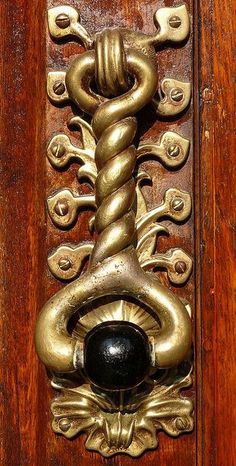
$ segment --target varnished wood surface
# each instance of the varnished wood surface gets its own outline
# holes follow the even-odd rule
[[[199,44],[201,91],[202,98],[201,129],[202,144],[199,164],[197,119],[195,122],[195,155],[194,164],[196,211],[196,253],[198,280],[197,285],[198,296],[196,321],[197,347],[196,379],[198,423],[194,433],[173,440],[163,434],[159,434],[160,448],[135,460],[122,456],[106,460],[84,449],[84,435],[73,441],[56,436],[51,430],[49,404],[54,394],[49,385],[44,369],[37,359],[34,348],[33,335],[36,317],[42,305],[61,285],[52,278],[46,268],[47,251],[61,242],[88,239],[87,224],[88,214],[83,213],[76,228],[64,234],[55,229],[46,216],[44,205],[46,193],[75,179],[76,165],[62,175],[53,171],[46,162],[46,141],[56,132],[66,130],[66,117],[71,113],[69,108],[59,110],[46,103],[45,88],[45,72],[46,60],[50,69],[61,69],[66,67],[73,51],[78,54],[83,48],[78,44],[59,46],[45,38],[45,14],[47,5],[45,0],[2,0],[0,7],[1,37],[0,87],[2,96],[0,130],[1,145],[0,164],[1,245],[0,250],[1,275],[0,279],[1,319],[0,323],[1,355],[0,371],[1,391],[1,443],[0,464],[4,466],[124,466],[157,466],[233,466],[235,458],[233,443],[233,389],[235,382],[233,363],[235,345],[233,307],[233,195],[233,141],[232,130],[234,113],[230,72],[232,66],[230,21],[232,4],[215,0],[212,5],[201,3],[201,37],[195,41]],[[83,24],[91,31],[114,25],[126,26],[151,32],[152,18],[158,2],[142,0],[102,1],[83,0],[79,2]],[[176,185],[191,191],[193,158],[192,152],[186,166],[176,173],[170,173],[153,161],[142,164],[153,177],[153,183],[156,189],[146,188],[150,207],[160,201],[165,188]],[[183,48],[165,48],[158,53],[160,79],[168,75],[191,80],[192,54],[191,39]],[[156,140],[159,133],[168,128],[179,131],[186,137],[192,137],[192,107],[180,118],[173,122],[155,122],[153,114],[145,115],[146,124],[142,132],[146,140]],[[193,219],[181,227],[171,226],[171,236],[160,241],[159,246],[163,251],[171,247],[184,247],[190,254],[193,249]],[[174,290],[194,303],[194,275],[186,288]],[[79,186],[80,193],[90,188]],[[195,73],[198,67],[198,61],[195,55]],[[168,1],[164,5],[171,6],[174,2]],[[46,54],[46,39],[48,44],[48,58]],[[60,0],[52,4],[65,3]],[[79,4],[73,0],[70,4]]]
[[[235,202],[235,187],[236,183],[235,168],[235,93],[233,48],[234,44],[233,26],[235,5],[233,1],[214,0],[209,2],[200,2],[200,13],[201,19],[199,41],[200,99],[201,110],[200,129],[201,147],[200,156],[199,199],[197,220],[200,228],[200,241],[197,245],[198,269],[200,273],[197,317],[198,321],[197,331],[198,335],[198,408],[199,416],[198,431],[199,435],[198,464],[206,466],[234,466],[236,462],[236,444],[235,440],[236,418],[235,400],[236,386],[236,366],[235,362],[236,346],[236,321],[235,288],[236,283],[235,224],[236,217]]]
[[[0,402],[1,418],[0,422],[1,442],[0,465],[5,466],[35,466],[39,464],[40,450],[47,447],[39,444],[40,430],[43,425],[42,401],[45,389],[41,381],[44,375],[35,356],[33,330],[39,304],[45,299],[42,278],[45,256],[44,252],[45,224],[45,215],[42,197],[45,187],[43,149],[44,89],[45,48],[44,43],[44,2],[40,0],[36,2],[20,0],[13,2],[2,0],[0,6],[0,28],[1,32],[0,43],[1,52],[0,67],[1,110],[0,131],[1,148],[0,157],[0,203],[1,207],[0,286],[1,311],[0,326],[0,371],[1,393]]]
[[[124,26],[128,28],[152,32],[154,28],[153,15],[158,5],[155,0],[147,2],[143,0],[110,2],[92,1],[80,1],[81,21],[89,32],[100,31],[105,27]],[[156,466],[157,461],[166,466],[188,466],[195,463],[196,433],[180,437],[177,441],[160,433],[160,443],[158,451],[146,452],[141,458],[135,460],[138,466],[144,465]],[[144,162],[143,167],[153,178],[153,187],[147,186],[145,190],[150,208],[161,202],[165,190],[174,185],[187,191],[192,190],[192,147],[188,161],[181,170],[170,172],[155,161]],[[101,464],[123,466],[130,466],[135,462],[129,457],[120,455],[107,460],[103,459],[97,454],[86,451],[84,447],[85,436],[75,439],[73,443],[61,438],[57,438],[50,432],[50,415],[45,421],[48,427],[47,434],[50,440],[59,466],[63,457],[64,464],[73,465],[73,454],[83,454],[78,465],[84,466],[88,464],[96,466]],[[192,43],[190,38],[186,43],[174,48],[167,46],[160,50],[157,54],[159,76],[160,80],[167,76],[178,76],[180,80],[192,80]],[[171,121],[157,121],[156,116],[150,107],[140,117],[140,129],[141,137],[147,141],[157,141],[160,134],[166,130],[175,130],[187,138],[192,139],[192,106],[182,116]],[[62,242],[77,242],[83,240],[91,239],[87,224],[90,213],[82,213],[75,227],[63,233],[54,227],[49,219],[47,219],[47,245],[48,251]],[[83,50],[79,43],[67,41],[63,44],[59,44],[47,37],[48,70],[66,70],[72,59]],[[190,253],[193,249],[193,219],[180,227],[168,222],[171,234],[169,238],[165,236],[157,242],[160,250],[164,251],[171,247],[182,247]],[[72,186],[75,192],[86,193],[91,190],[87,185],[78,185],[76,178],[76,165],[71,166],[69,170],[59,174],[47,163],[47,190],[48,194],[62,186]],[[71,113],[71,107],[66,107],[58,109],[49,102],[47,106],[47,139],[62,130],[77,144],[78,132],[72,133],[68,130],[66,123]],[[194,282],[192,278],[184,289],[173,287],[176,293],[194,303]],[[46,282],[48,296],[52,296],[62,285],[49,275]],[[45,400],[45,410],[53,395],[52,391],[47,390]],[[46,452],[45,462],[50,465],[52,452],[49,448]],[[63,4],[63,1],[49,0],[48,5]],[[170,286],[163,273],[162,279]]]

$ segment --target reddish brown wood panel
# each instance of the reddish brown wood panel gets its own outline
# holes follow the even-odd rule
[[[1,439],[0,462],[3,466],[68,466],[77,465],[108,466],[154,465],[171,466],[233,466],[236,454],[233,438],[235,371],[234,359],[235,349],[235,316],[233,312],[234,267],[233,260],[234,205],[233,136],[234,113],[231,69],[233,65],[232,50],[232,0],[228,2],[216,0],[200,4],[201,36],[197,36],[197,17],[195,21],[195,86],[198,82],[197,69],[201,80],[201,151],[198,159],[198,118],[195,119],[195,160],[196,188],[195,192],[196,206],[196,258],[198,277],[196,389],[198,393],[197,402],[197,427],[193,434],[183,436],[176,440],[160,434],[160,448],[136,460],[121,456],[106,460],[85,450],[83,436],[71,442],[51,432],[49,404],[54,392],[49,387],[45,371],[36,356],[34,346],[34,329],[36,317],[42,305],[60,286],[48,273],[45,263],[48,249],[70,239],[84,238],[87,213],[80,217],[77,230],[68,233],[66,238],[51,225],[45,214],[45,197],[62,179],[46,165],[45,106],[46,102],[45,83],[46,50],[45,29],[46,0],[1,0],[0,28],[2,32],[0,42],[1,60],[0,181],[1,190],[0,201],[2,217],[0,231],[1,295],[1,318],[0,322],[1,350],[0,376],[1,384]],[[106,26],[119,25],[150,31],[152,27],[152,16],[157,6],[157,0],[124,0],[115,2],[84,0],[79,3],[83,23],[90,30],[99,30]],[[184,79],[191,79],[192,53],[191,40],[182,48],[164,48],[158,55],[160,76],[177,74]],[[191,189],[192,153],[187,164],[178,174],[170,173],[148,161],[143,165],[154,177],[155,184],[163,174],[162,192],[147,190],[150,206],[154,205],[166,188],[178,181],[179,188]],[[162,250],[175,246],[183,247],[190,253],[193,247],[193,230],[191,221],[180,230],[173,226],[171,238],[159,242]],[[50,55],[49,68],[65,66],[72,52],[77,53],[83,49],[78,44],[66,45],[62,47],[49,45]],[[54,110],[48,106],[47,139],[55,132],[64,129],[69,110]],[[170,125],[166,122],[155,123],[152,115],[146,115],[147,125],[144,132],[146,140],[153,139]],[[192,137],[192,109],[177,122],[181,134]],[[195,294],[193,278],[184,291],[192,303]],[[73,168],[63,179],[63,185],[75,178]],[[195,113],[199,107],[195,97]],[[67,3],[78,5],[76,0]],[[174,3],[168,0],[165,7]],[[158,7],[165,6],[160,0]],[[65,3],[61,0],[53,4]]]
[[[124,26],[128,28],[142,30],[148,33],[153,31],[153,15],[157,8],[164,5],[153,0],[148,2],[144,0],[110,2],[106,1],[86,1],[82,0],[79,4],[81,15],[81,21],[89,32],[100,31],[105,27]],[[79,465],[84,466],[91,463],[95,466],[102,464],[110,465],[130,466],[135,462],[132,458],[120,455],[107,460],[103,459],[97,454],[86,451],[84,447],[85,435],[71,442],[57,437],[51,432],[50,421],[50,412],[45,421],[45,438],[50,439],[51,448],[46,449],[44,462],[52,466],[52,450],[55,465],[72,464],[74,455],[81,455]],[[182,436],[176,440],[161,433],[159,436],[160,442],[158,450],[146,453],[139,459],[135,460],[137,466],[146,465],[155,466],[157,461],[164,466],[189,466],[195,464],[196,450],[196,431],[189,435]],[[192,181],[193,148],[192,144],[190,155],[186,164],[179,170],[170,172],[154,161],[143,162],[143,168],[153,177],[153,190],[150,186],[145,189],[150,208],[157,205],[161,200],[166,189],[172,186],[191,192],[193,185]],[[166,76],[177,77],[181,80],[192,81],[192,33],[191,37],[186,43],[176,47],[164,46],[157,54],[159,77],[160,81]],[[141,138],[146,141],[157,141],[160,134],[166,130],[173,130],[192,140],[193,128],[193,110],[191,105],[187,112],[171,121],[158,121],[154,112],[149,108],[140,116]],[[87,226],[87,220],[91,214],[85,212],[80,215],[78,222],[73,228],[63,232],[59,230],[47,218],[47,251],[63,242],[75,242],[91,239]],[[79,43],[66,41],[62,43],[57,43],[47,36],[48,56],[48,71],[67,69],[72,59],[79,53],[83,52],[83,48]],[[186,224],[179,226],[167,222],[171,232],[170,238],[161,237],[158,246],[162,252],[172,247],[181,247],[191,254],[194,248],[193,227],[193,217]],[[47,140],[59,132],[64,132],[77,144],[78,132],[73,134],[67,129],[67,121],[72,112],[70,107],[57,108],[48,101],[47,108]],[[75,177],[77,166],[73,165],[70,169],[62,173],[56,172],[47,162],[47,194],[51,193],[62,186],[68,186],[81,193],[87,193],[92,190],[87,185],[79,185]],[[174,292],[188,299],[194,307],[194,275],[184,288],[173,287]],[[52,296],[62,285],[47,273],[46,284],[48,297]],[[45,413],[48,407],[53,394],[52,390],[46,389],[43,408]],[[48,7],[63,4],[63,0],[48,0]],[[187,2],[191,15],[192,11],[191,2]],[[162,279],[170,286],[164,273]],[[172,6],[172,2],[168,1],[164,6]],[[74,1],[69,4],[78,6],[78,2]]]
[[[197,257],[200,262],[199,268],[200,274],[199,280],[198,335],[198,354],[199,368],[198,372],[199,416],[198,428],[199,432],[198,464],[206,466],[234,466],[236,459],[236,444],[235,440],[236,418],[235,401],[236,377],[235,354],[236,350],[235,275],[235,187],[236,183],[235,170],[235,95],[233,72],[234,68],[233,45],[233,18],[234,2],[214,0],[209,2],[200,2],[200,12],[201,22],[199,40],[199,54],[201,121],[200,135],[201,139],[199,191],[199,210],[196,217],[199,221],[200,229],[200,242],[197,246]]]
[[[1,358],[0,368],[1,394],[0,404],[1,408],[1,443],[0,464],[6,466],[33,466],[39,464],[42,430],[43,423],[41,405],[43,372],[35,358],[34,341],[34,326],[39,304],[45,299],[42,278],[44,263],[45,213],[41,194],[45,191],[43,132],[45,93],[45,80],[44,11],[44,0],[34,1],[17,0],[13,3],[3,0],[0,6],[1,53],[0,70],[1,107],[0,134],[1,143],[0,162],[1,245],[0,256],[1,318],[0,322]]]

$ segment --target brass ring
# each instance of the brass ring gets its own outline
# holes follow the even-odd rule
[[[109,295],[130,296],[145,304],[153,310],[160,322],[161,328],[153,343],[155,358],[155,366],[159,368],[165,368],[178,365],[187,355],[191,342],[191,321],[184,305],[176,296],[160,284],[158,280],[143,272],[138,261],[135,250],[131,250],[112,257],[98,266],[92,268],[78,279],[68,285],[60,291],[46,303],[39,316],[36,329],[36,347],[40,358],[47,367],[56,372],[68,372],[76,370],[76,351],[78,344],[77,340],[69,335],[67,329],[68,321],[78,309],[100,297]],[[116,274],[118,268],[120,273]]]
[[[99,114],[99,123],[97,123],[97,119],[93,120],[93,128],[98,139],[102,133],[110,124],[127,117],[133,116],[145,106],[152,98],[155,93],[157,86],[157,77],[156,70],[154,66],[147,57],[137,50],[128,49],[126,54],[127,62],[127,67],[129,74],[136,78],[132,88],[124,94],[112,99],[113,111],[109,118],[106,119],[101,126],[100,113]],[[85,112],[93,115],[101,104],[105,104],[98,110],[106,109],[106,105],[109,105],[109,100],[101,95],[95,93],[91,88],[91,81],[94,79],[96,71],[96,55],[94,51],[88,51],[75,59],[67,72],[65,80],[68,93],[70,98]]]
[[[125,92],[128,87],[128,77],[126,56],[121,32],[117,29],[106,29],[96,35],[95,49],[96,59],[95,61],[96,65],[96,81],[101,94],[107,97],[111,96],[115,96]]]

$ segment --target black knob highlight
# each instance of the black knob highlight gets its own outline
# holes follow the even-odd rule
[[[90,382],[96,386],[105,390],[127,390],[133,388],[143,382],[150,369],[150,350],[147,336],[141,328],[132,323],[124,321],[114,321],[103,323],[97,326],[88,333],[85,338],[84,361],[85,372]]]

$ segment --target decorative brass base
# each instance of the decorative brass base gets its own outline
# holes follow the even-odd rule
[[[62,388],[59,381],[54,381],[53,386],[61,391],[61,396],[55,399],[50,406],[54,418],[52,424],[54,432],[62,434],[67,438],[71,438],[82,432],[87,433],[87,439],[85,445],[87,449],[96,451],[107,457],[120,453],[125,453],[134,457],[141,455],[146,450],[156,448],[158,444],[157,433],[160,429],[175,437],[185,432],[190,432],[193,428],[193,403],[191,399],[181,396],[181,390],[190,387],[192,380],[188,364],[179,368],[170,370],[157,380],[150,380],[146,382],[146,393],[137,393],[130,397],[129,402],[124,411],[115,409],[113,402],[103,394],[102,396],[92,390],[89,384],[84,384],[76,388]]]

